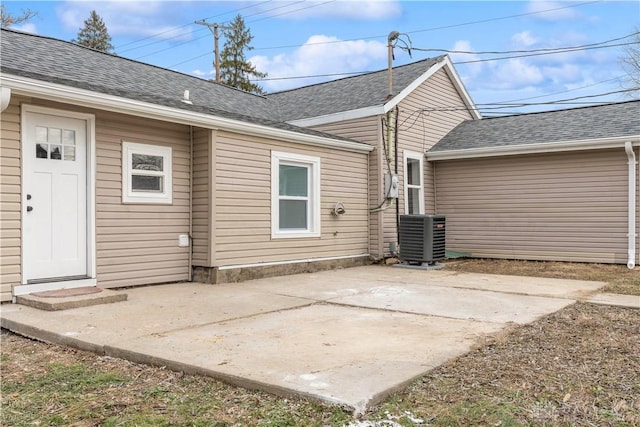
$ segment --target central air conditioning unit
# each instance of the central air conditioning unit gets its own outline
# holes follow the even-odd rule
[[[432,264],[445,258],[445,215],[401,215],[399,221],[399,258],[410,263],[427,263]]]

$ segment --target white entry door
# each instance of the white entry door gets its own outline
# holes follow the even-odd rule
[[[87,277],[87,124],[85,120],[32,112],[25,112],[23,143],[23,190],[22,194],[23,230],[23,283],[33,283],[79,279]]]

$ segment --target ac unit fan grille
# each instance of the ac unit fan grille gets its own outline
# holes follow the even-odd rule
[[[431,263],[445,258],[445,217],[442,215],[401,215],[399,232],[400,258],[410,262]]]

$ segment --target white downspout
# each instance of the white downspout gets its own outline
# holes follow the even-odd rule
[[[628,260],[627,267],[632,270],[635,266],[636,249],[635,247],[636,233],[635,234],[636,227],[636,159],[632,144],[629,140],[625,144],[625,148],[628,158]]]

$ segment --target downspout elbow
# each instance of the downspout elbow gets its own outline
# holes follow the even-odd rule
[[[636,242],[636,209],[637,205],[636,200],[636,156],[631,142],[627,141],[625,144],[625,149],[628,159],[628,258],[627,267],[632,270],[635,266],[636,250],[635,244]]]
[[[11,98],[11,89],[6,87],[0,87],[0,112],[3,112],[8,106],[10,102]]]

